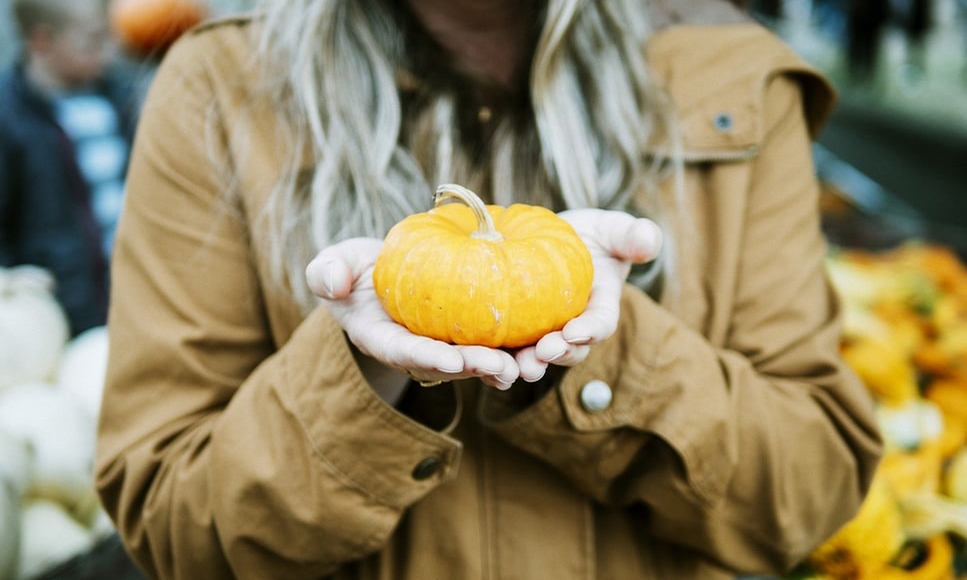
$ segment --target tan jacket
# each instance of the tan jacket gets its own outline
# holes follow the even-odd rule
[[[632,285],[625,289],[620,330],[536,402],[516,387],[503,394],[468,380],[454,387],[412,390],[401,411],[382,402],[364,380],[342,333],[323,306],[303,320],[291,296],[271,281],[263,212],[281,161],[273,112],[251,96],[249,21],[237,20],[200,29],[173,48],[157,77],[142,118],[115,255],[109,376],[102,410],[97,464],[99,490],[127,545],[143,568],[158,578],[348,579],[471,580],[709,579],[788,568],[855,513],[881,450],[866,391],[838,357],[838,308],[822,270],[824,254],[809,143],[833,103],[826,83],[768,32],[754,24],[671,27],[652,38],[649,55],[682,115],[688,163],[683,216],[676,216],[678,291],[657,303]],[[603,410],[587,411],[580,401],[583,388],[593,380],[607,384],[613,399]],[[231,140],[241,130],[259,137],[243,146]],[[228,187],[237,188],[238,204],[224,202]],[[226,167],[206,162],[214,153]]]

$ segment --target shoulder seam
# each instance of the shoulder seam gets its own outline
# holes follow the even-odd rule
[[[216,17],[205,21],[192,29],[189,34],[197,34],[212,29],[224,26],[245,26],[250,24],[258,15],[254,12],[243,12],[226,16]]]

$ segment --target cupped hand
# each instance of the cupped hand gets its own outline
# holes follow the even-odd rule
[[[478,377],[487,384],[502,389],[508,388],[521,374],[515,357],[505,351],[481,346],[458,346],[414,334],[390,318],[379,301],[374,289],[372,277],[375,261],[383,242],[375,238],[354,238],[332,245],[319,252],[306,268],[306,278],[310,290],[321,299],[346,333],[350,341],[364,354],[391,368],[404,372],[421,381],[432,382]]]
[[[642,264],[655,259],[660,253],[663,239],[661,231],[653,221],[645,218],[637,218],[624,212],[598,209],[579,209],[560,212],[560,216],[569,222],[585,243],[591,254],[594,270],[594,276],[589,301],[584,311],[566,324],[562,330],[550,333],[541,338],[536,345],[519,350],[515,355],[523,380],[534,381],[543,376],[549,364],[572,366],[584,361],[590,350],[590,346],[606,339],[614,333],[618,326],[622,288],[633,264]]]

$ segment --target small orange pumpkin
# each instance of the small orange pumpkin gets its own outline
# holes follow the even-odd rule
[[[531,345],[548,333],[559,329],[584,310],[590,295],[593,272],[590,252],[569,223],[545,207],[520,204],[504,207],[484,204],[475,193],[458,185],[449,184],[437,188],[434,209],[405,218],[390,230],[375,264],[373,279],[376,293],[390,317],[414,333],[454,344],[514,348]],[[463,203],[442,203],[452,197]]]
[[[199,23],[208,15],[207,7],[199,0],[112,0],[110,7],[110,21],[112,31],[123,47],[135,55],[143,57],[155,55],[159,56],[185,32]]]

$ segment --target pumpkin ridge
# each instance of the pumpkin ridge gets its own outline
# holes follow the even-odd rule
[[[557,276],[550,276],[549,279],[563,280],[570,281],[555,289],[551,299],[556,299],[558,308],[553,312],[559,312],[559,317],[553,321],[554,330],[561,329],[569,320],[584,312],[590,293],[591,284],[587,283],[587,293],[582,293],[576,280],[587,280],[593,277],[590,258],[582,242],[578,241],[583,246],[579,247],[564,240],[552,240],[546,239],[534,239],[545,255],[544,262],[552,272],[556,272]]]
[[[507,286],[511,289],[527,289],[523,291],[517,290],[517,295],[510,298],[514,305],[512,309],[515,315],[510,322],[507,332],[510,336],[519,336],[518,344],[510,344],[509,346],[521,346],[534,343],[548,332],[548,319],[553,316],[549,313],[554,308],[548,308],[544,303],[544,294],[536,290],[541,280],[553,275],[538,244],[529,239],[514,238],[506,249],[506,254],[515,258],[508,258],[513,267],[507,268],[513,278]]]
[[[472,214],[460,210],[459,204],[446,204],[422,214],[414,214],[404,219],[410,231],[409,235],[414,235],[413,229],[422,230],[421,235],[428,235],[427,230],[438,230],[439,234],[458,236],[468,235],[475,227]]]
[[[398,263],[395,284],[396,288],[395,305],[400,323],[417,334],[430,335],[433,327],[432,318],[427,316],[434,304],[434,298],[439,280],[435,280],[433,285],[428,287],[422,279],[421,273],[424,271],[428,256],[435,257],[438,261],[436,265],[440,265],[438,256],[434,256],[436,247],[438,243],[429,230],[422,230],[417,233],[410,233],[410,249]],[[428,307],[415,309],[407,307],[415,301],[423,302]]]
[[[465,251],[460,252],[459,266],[450,271],[455,272],[449,303],[455,305],[446,312],[446,325],[452,341],[457,344],[477,344],[487,346],[499,346],[506,336],[507,320],[505,314],[508,310],[506,270],[504,266],[507,260],[504,250],[505,241],[495,242],[474,238],[465,240]],[[468,328],[462,328],[457,321],[470,318]]]
[[[507,237],[518,239],[534,236],[546,235],[547,232],[556,230],[558,225],[554,220],[544,219],[549,215],[556,216],[554,212],[538,206],[532,213],[530,207],[522,204],[514,204],[501,212],[499,221],[495,219],[496,228]]]

